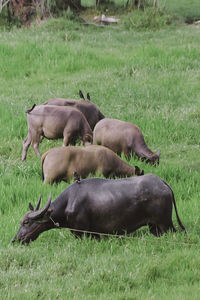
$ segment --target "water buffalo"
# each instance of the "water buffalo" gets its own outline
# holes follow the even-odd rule
[[[96,125],[94,129],[93,136],[93,144],[103,145],[109,148],[119,155],[123,152],[126,158],[130,160],[132,154],[135,153],[138,157],[147,162],[152,164],[159,163],[160,154],[156,154],[151,151],[147,146],[145,142],[141,131],[136,125],[129,122],[125,122],[117,119],[104,118],[103,120],[99,121]]]
[[[40,156],[40,153],[38,147],[43,138],[52,139],[64,138],[63,142],[63,146],[67,146],[69,144],[75,145],[76,140],[79,138],[82,140],[83,144],[92,142],[92,131],[84,115],[80,111],[75,108],[71,107],[62,107],[58,106],[44,105],[37,106],[33,105],[32,109],[27,110],[28,134],[26,138],[23,143],[22,161],[26,159],[27,151],[30,145],[31,144],[36,154]]]
[[[60,98],[54,98],[56,99],[51,99],[47,101],[44,105],[48,105],[67,106],[71,106],[76,108],[82,112],[86,118],[92,130],[93,130],[97,122],[98,122],[105,117],[104,116],[100,111],[99,109],[95,104],[88,100],[83,101],[81,100],[68,99]]]
[[[80,236],[84,233],[73,230],[87,231],[92,232],[97,238],[99,233],[111,234],[115,233],[120,235],[133,232],[143,226],[148,225],[151,233],[157,236],[165,233],[169,230],[176,231],[172,221],[172,207],[174,203],[177,220],[182,230],[186,231],[180,220],[177,210],[173,192],[169,185],[162,179],[152,174],[148,174],[143,176],[123,179],[112,180],[97,178],[84,179],[77,183],[73,183],[67,188],[51,203],[51,195],[44,208],[39,210],[40,199],[35,210],[29,203],[30,212],[26,213],[21,223],[21,227],[12,241],[18,240],[25,244],[36,239],[40,233],[53,228],[62,227],[70,228],[72,233]]]
[[[74,146],[64,147],[58,147],[51,149],[42,155],[41,161],[41,165],[44,183],[51,183],[55,182],[57,183],[62,180],[68,182],[73,176],[74,172],[77,172],[82,178],[86,178],[90,174],[102,174],[106,177],[128,177],[143,174],[143,171],[140,171],[139,167],[133,167],[129,165],[121,159],[111,150],[105,147],[101,146],[93,145],[83,147],[79,146],[73,147]]]

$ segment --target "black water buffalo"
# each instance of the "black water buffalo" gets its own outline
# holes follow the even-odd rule
[[[119,235],[133,232],[143,226],[148,225],[151,233],[157,236],[162,234],[170,230],[174,232],[176,231],[172,221],[172,208],[174,203],[177,220],[182,230],[186,231],[180,220],[177,210],[173,192],[169,185],[160,178],[152,174],[148,174],[143,176],[116,180],[95,178],[86,179],[73,183],[67,188],[51,203],[51,195],[44,208],[39,210],[40,199],[35,210],[29,203],[30,212],[26,213],[21,223],[21,227],[12,241],[18,240],[24,244],[34,240],[44,231],[60,226],[70,228],[73,234],[80,236],[84,233],[75,231],[73,229],[93,232],[94,236],[98,236],[99,233],[113,234],[114,233]]]
[[[92,137],[93,133],[85,117],[78,109],[71,107],[52,106],[48,105],[42,105],[36,106],[34,105],[31,109],[27,110],[28,135],[27,136],[23,143],[23,147],[22,158],[23,162],[26,158],[27,152],[30,145],[31,144],[36,154],[40,156],[39,145],[44,137],[48,139],[56,139],[63,138],[63,146],[67,146],[69,144],[75,145],[77,139],[79,138],[82,140],[83,144],[92,142]]]

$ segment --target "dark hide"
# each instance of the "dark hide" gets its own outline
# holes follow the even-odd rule
[[[36,212],[28,212],[24,217],[17,235],[13,238],[13,242],[17,240],[23,243],[28,243],[32,240],[36,239],[40,233],[58,226],[62,227],[71,228],[72,233],[80,236],[84,233],[72,231],[74,229],[95,232],[98,237],[98,233],[115,234],[127,234],[133,232],[143,226],[148,225],[151,233],[157,236],[165,233],[169,230],[175,232],[176,230],[172,222],[172,208],[174,203],[177,220],[182,230],[186,231],[180,220],[177,210],[173,192],[169,185],[160,178],[152,174],[148,174],[143,176],[124,179],[112,180],[108,180],[97,178],[92,178],[83,180],[78,183],[73,183],[58,196],[51,204],[48,202],[44,209],[38,211],[38,216]]]

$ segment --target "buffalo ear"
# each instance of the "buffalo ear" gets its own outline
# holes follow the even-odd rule
[[[49,208],[51,204],[51,193],[50,193],[48,201],[44,207],[45,208],[43,208],[39,210],[35,210],[35,211],[30,213],[29,216],[29,218],[35,220],[35,219],[39,219],[43,217]],[[41,201],[41,197],[40,196],[39,202]]]
[[[144,175],[144,170],[139,170],[141,169],[137,166],[135,166],[135,175],[140,176]]]
[[[34,211],[34,208],[32,204],[30,202],[29,205],[29,209],[32,211]]]
[[[140,175],[141,172],[139,167],[137,166],[135,166],[135,175],[138,175],[136,176]]]

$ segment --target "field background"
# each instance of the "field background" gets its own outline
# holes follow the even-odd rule
[[[200,289],[200,258],[199,254],[200,242],[200,222],[199,218],[200,206],[199,193],[200,171],[200,137],[199,132],[200,110],[200,26],[182,24],[187,18],[200,19],[200,1],[190,1],[191,6],[186,5],[189,1],[169,1],[167,8],[181,17],[179,24],[163,28],[157,31],[144,31],[126,30],[123,24],[123,15],[119,25],[102,28],[81,25],[78,21],[64,17],[52,19],[30,28],[12,28],[0,27],[0,201],[0,299],[143,299],[169,299],[192,300],[199,299]],[[12,245],[11,240],[18,230],[20,221],[27,210],[29,202],[36,203],[39,195],[43,195],[43,206],[47,200],[50,190],[54,199],[69,185],[63,182],[57,186],[42,185],[40,159],[35,156],[33,150],[29,148],[26,162],[21,162],[22,142],[27,134],[27,127],[25,110],[35,103],[40,104],[53,97],[78,98],[79,88],[85,93],[90,92],[92,101],[97,104],[105,116],[133,122],[141,128],[148,146],[154,151],[161,150],[160,166],[155,168],[132,159],[130,163],[144,168],[145,173],[155,173],[169,183],[174,191],[180,217],[188,233],[185,237],[180,231],[175,234],[169,233],[159,238],[149,235],[147,228],[143,228],[128,238],[104,238],[99,242],[88,239],[79,240],[75,238],[66,230],[53,230],[44,233],[34,242],[27,247],[18,244]],[[56,145],[61,145],[62,141],[45,141],[39,146],[42,153]],[[179,228],[174,215],[174,225]]]

